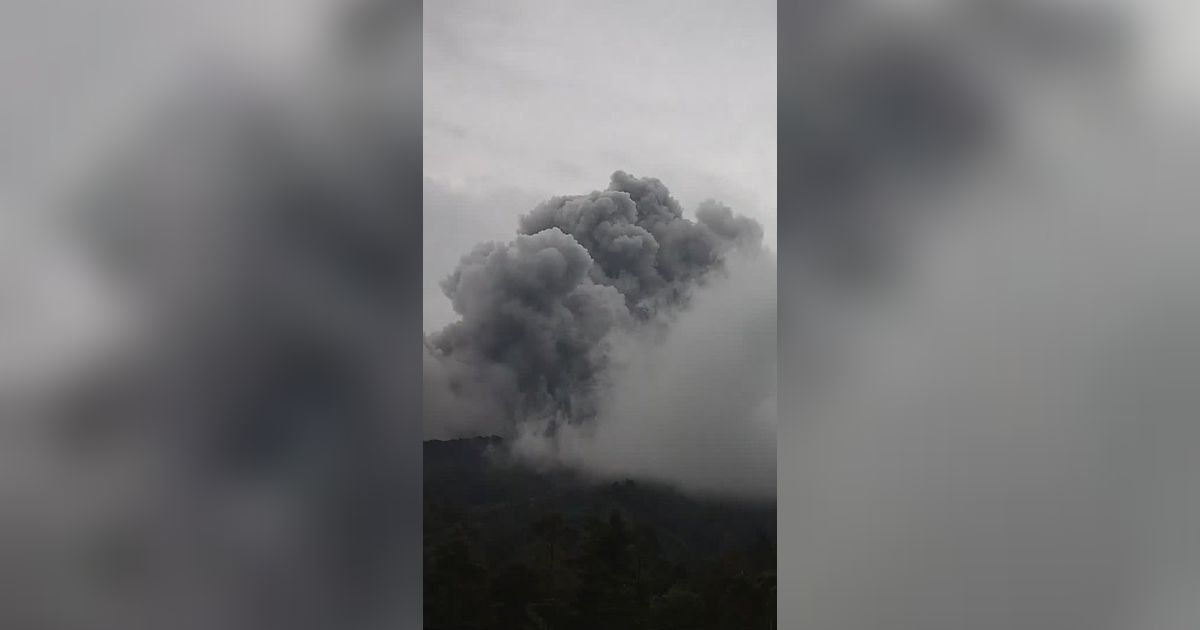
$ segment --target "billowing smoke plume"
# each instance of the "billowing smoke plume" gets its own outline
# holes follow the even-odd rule
[[[586,249],[570,236],[555,228],[531,235],[522,235],[510,244],[489,243],[481,245],[463,259],[458,269],[443,285],[461,319],[430,338],[435,352],[450,364],[463,368],[450,386],[469,399],[488,398],[493,413],[509,419],[547,412],[556,412],[567,418],[590,416],[596,376],[603,367],[606,353],[602,345],[610,330],[628,315],[620,291],[595,283],[587,276],[594,264]]]
[[[588,276],[595,283],[614,287],[624,296],[633,314],[641,318],[651,317],[660,310],[678,305],[689,293],[693,285],[721,262],[724,254],[733,244],[741,243],[757,246],[761,243],[762,228],[750,218],[734,218],[730,209],[708,201],[697,213],[699,224],[684,218],[679,205],[659,179],[636,178],[624,172],[614,172],[609,189],[581,196],[557,197],[539,206],[520,220],[520,232],[531,235],[555,227],[573,237],[593,257]]]
[[[425,412],[428,437],[491,433],[517,438],[525,455],[551,456],[554,461],[581,464],[595,471],[628,474],[641,473],[667,481],[681,481],[675,473],[595,456],[597,452],[627,450],[609,442],[616,439],[654,449],[680,436],[674,429],[703,430],[696,405],[680,405],[658,395],[677,396],[686,389],[718,392],[735,406],[699,404],[724,415],[711,423],[734,427],[758,414],[763,399],[773,395],[774,291],[773,259],[762,248],[762,226],[713,200],[700,204],[693,222],[661,181],[617,171],[605,191],[551,198],[520,218],[518,235],[511,243],[484,243],[466,255],[442,286],[460,319],[428,337],[425,361]],[[713,361],[712,375],[686,369],[669,358],[651,361],[647,358],[669,348],[693,348],[684,354],[699,362],[710,358],[705,340],[738,339],[745,321],[727,312],[711,319],[697,314],[692,304],[742,311],[753,302],[756,314],[770,318],[768,350],[751,358],[756,367],[768,367],[769,375]],[[763,288],[773,300],[745,300],[728,288],[744,284],[728,277],[732,269],[752,270],[753,286]],[[759,381],[758,387],[719,383],[725,369],[736,369],[741,377]],[[757,448],[754,456],[770,466],[769,485],[773,488],[773,433],[769,434],[770,453]],[[700,292],[721,290],[728,299],[697,299]],[[651,432],[642,436],[628,427],[643,427]],[[737,391],[754,392],[747,399]]]
[[[444,428],[479,431],[464,416],[476,417],[494,430],[497,416],[507,423],[500,433],[513,434],[518,423],[529,420],[548,423],[551,434],[560,422],[579,423],[595,417],[609,374],[615,333],[664,326],[687,304],[694,290],[724,268],[725,259],[732,250],[755,251],[761,248],[762,227],[714,202],[706,202],[697,213],[698,221],[689,220],[662,182],[617,171],[607,190],[576,196],[554,197],[520,218],[518,238],[508,244],[484,243],[465,256],[442,286],[460,319],[428,338],[428,350],[439,365],[427,368],[427,420],[459,418],[442,422]]]

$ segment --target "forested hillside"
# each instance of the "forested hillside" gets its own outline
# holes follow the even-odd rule
[[[425,627],[429,630],[492,629],[501,630],[602,630],[773,629],[775,621],[775,505],[693,498],[665,487],[631,481],[595,482],[566,471],[539,471],[508,461],[499,438],[476,438],[424,443],[425,536]]]

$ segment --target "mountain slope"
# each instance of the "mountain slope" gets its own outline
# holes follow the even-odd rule
[[[689,497],[668,487],[631,481],[599,482],[565,470],[538,471],[505,458],[503,440],[491,437],[428,442],[424,444],[426,628],[682,628],[766,628],[774,619],[775,505]]]

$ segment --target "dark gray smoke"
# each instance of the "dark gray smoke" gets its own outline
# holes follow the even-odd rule
[[[533,234],[555,227],[570,235],[588,251],[594,263],[587,274],[596,283],[614,287],[621,292],[634,315],[643,319],[651,317],[662,309],[676,306],[687,297],[695,283],[722,262],[724,253],[734,244],[761,245],[762,230],[758,223],[746,217],[734,218],[730,209],[710,201],[705,203],[697,213],[699,224],[683,217],[682,209],[662,182],[654,178],[637,178],[617,170],[608,189],[580,196],[554,197],[520,219],[520,233]]]
[[[694,291],[725,269],[726,258],[732,251],[761,251],[762,229],[758,223],[710,200],[700,206],[695,222],[683,216],[682,208],[662,182],[617,171],[607,189],[583,195],[554,197],[520,218],[518,236],[508,244],[484,243],[465,256],[442,286],[460,319],[428,337],[426,380],[426,421],[443,434],[485,431],[513,434],[526,419],[545,422],[551,435],[561,423],[583,423],[596,416],[610,377],[615,334],[665,328],[689,302]],[[496,431],[497,417],[503,429]]]

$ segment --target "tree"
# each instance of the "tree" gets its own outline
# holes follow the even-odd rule
[[[530,532],[533,538],[544,546],[547,552],[547,564],[551,591],[556,591],[559,587],[559,553],[562,543],[572,534],[571,529],[562,514],[554,512],[540,518],[532,523],[530,527]]]
[[[427,628],[486,628],[491,618],[491,595],[489,591],[489,578],[486,566],[476,558],[472,550],[471,538],[464,527],[456,524],[444,541],[434,545],[426,557],[425,584],[425,624]]]

